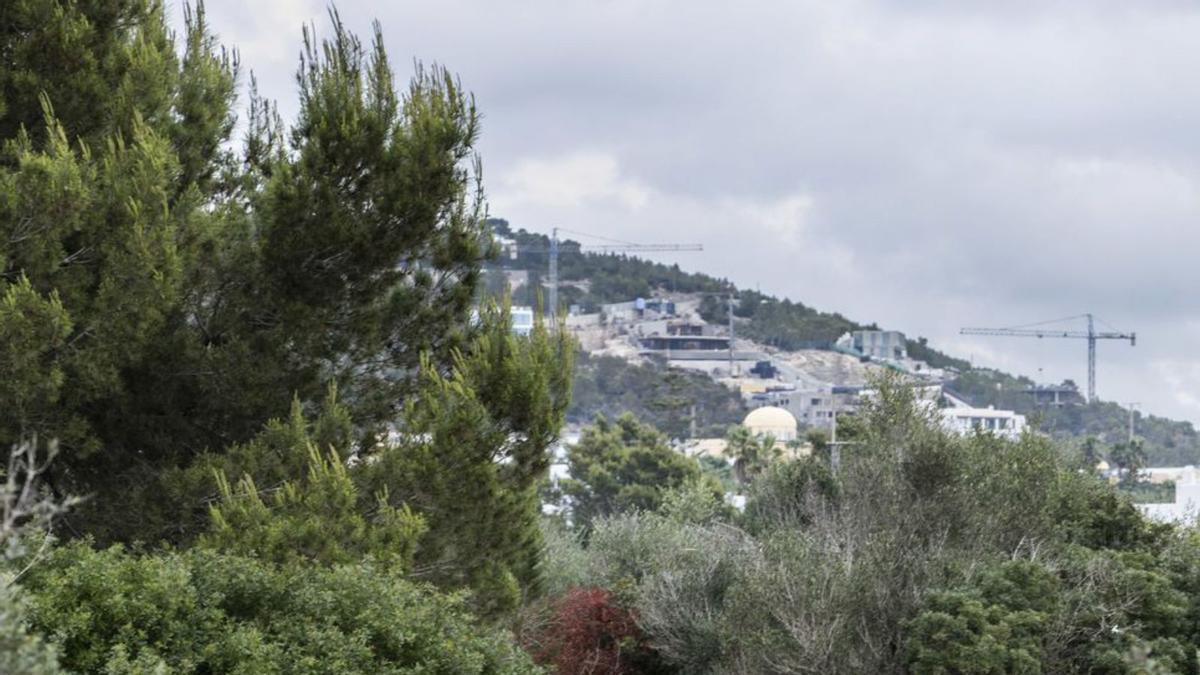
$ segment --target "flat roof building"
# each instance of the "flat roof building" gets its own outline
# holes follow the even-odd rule
[[[721,336],[693,335],[655,335],[639,339],[642,349],[652,351],[680,351],[691,350],[710,351],[728,350],[730,346],[729,337]]]
[[[952,407],[939,409],[943,427],[949,431],[962,435],[968,435],[977,431],[990,432],[1002,437],[1016,440],[1026,428],[1026,417],[1009,410],[999,410],[992,408]]]
[[[837,346],[842,348],[851,350],[865,357],[877,360],[884,360],[901,361],[907,359],[906,339],[903,333],[898,331],[868,330],[860,330],[847,333],[837,340]]]

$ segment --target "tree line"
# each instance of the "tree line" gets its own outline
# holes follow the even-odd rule
[[[878,398],[847,429],[839,463],[833,464],[829,446],[816,437],[814,454],[790,460],[767,456],[754,471],[738,472],[744,510],[730,509],[699,462],[674,458],[651,462],[662,439],[630,419],[599,422],[568,455],[573,477],[562,488],[570,506],[563,517],[546,523],[550,596],[527,606],[518,638],[563,672],[584,672],[582,663],[605,663],[603,673],[1196,673],[1200,642],[1200,542],[1194,529],[1150,523],[1120,494],[1087,469],[1090,457],[1032,432],[1013,442],[982,432],[966,438],[947,434],[907,388],[883,381]],[[735,465],[761,453],[734,448]]]

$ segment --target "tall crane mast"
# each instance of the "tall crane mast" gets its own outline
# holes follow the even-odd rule
[[[1088,346],[1088,390],[1087,397],[1089,402],[1096,401],[1096,340],[1107,339],[1128,340],[1131,346],[1136,346],[1136,333],[1116,331],[1096,332],[1095,327],[1095,318],[1093,314],[1088,313],[1044,323],[1054,323],[1071,319],[1086,318],[1088,330],[1065,330],[1049,328],[1024,327],[1004,328],[961,328],[960,335],[981,335],[1046,338],[1063,338],[1086,339]]]
[[[637,244],[622,242],[622,243],[598,245],[580,244],[577,249],[582,252],[605,253],[684,251],[703,251],[703,246],[699,244]],[[520,247],[518,252],[529,253],[548,253],[549,267],[547,315],[554,316],[558,311],[558,260],[560,249],[558,235],[561,228],[553,228],[548,249]]]

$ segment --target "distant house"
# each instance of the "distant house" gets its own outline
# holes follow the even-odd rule
[[[1070,382],[1066,382],[1060,385],[1039,385],[1026,389],[1025,392],[1033,397],[1036,404],[1046,406],[1059,407],[1067,405],[1083,404],[1084,400],[1076,385]]]
[[[898,331],[868,330],[859,330],[847,333],[837,340],[836,344],[843,349],[851,350],[864,357],[876,360],[902,361],[907,359],[906,339],[903,333]]]
[[[664,336],[660,335],[641,338],[640,345],[644,351],[662,351],[671,350],[675,351],[688,350],[720,351],[729,349],[730,345],[729,337],[722,336],[684,335],[679,336],[671,335]]]
[[[530,335],[533,329],[535,321],[534,312],[533,308],[528,306],[511,306],[509,313],[509,320],[511,332],[516,335],[526,336]],[[477,326],[481,319],[480,309],[476,308],[471,310],[471,323]]]
[[[677,321],[668,323],[666,329],[668,335],[675,336],[690,336],[713,335],[712,328],[704,324],[694,323],[687,321]]]
[[[789,399],[788,409],[809,426],[832,426],[834,415],[838,416],[857,413],[869,392],[863,386],[841,385],[829,385],[821,387],[811,388],[795,391]]]
[[[1200,474],[1195,467],[1188,466],[1181,469],[1149,469],[1142,472],[1171,472],[1175,481],[1175,502],[1165,503],[1145,503],[1134,505],[1147,517],[1154,521],[1190,525],[1197,524],[1200,513]]]
[[[609,322],[627,323],[636,321],[651,320],[676,316],[676,304],[672,301],[655,298],[650,299],[642,298],[636,298],[635,300],[619,303],[601,304],[601,312]]]
[[[1017,439],[1026,428],[1026,417],[1009,410],[1000,410],[993,408],[951,407],[938,409],[943,427],[954,433],[968,435],[977,431],[991,432],[999,436],[1011,439]]]

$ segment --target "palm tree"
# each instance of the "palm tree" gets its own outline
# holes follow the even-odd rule
[[[1110,460],[1119,467],[1122,481],[1132,484],[1136,483],[1138,479],[1137,472],[1146,465],[1147,457],[1142,443],[1139,439],[1115,445],[1110,454]]]
[[[769,435],[755,436],[743,425],[735,425],[730,428],[726,438],[727,442],[727,455],[734,460],[734,472],[737,482],[744,487],[750,484],[778,454],[775,438]]]

